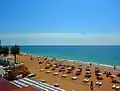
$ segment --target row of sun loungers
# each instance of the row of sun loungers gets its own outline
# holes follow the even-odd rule
[[[112,89],[116,89],[114,90],[119,91],[120,90],[120,86],[114,85],[113,84]]]
[[[102,82],[98,82],[97,80],[96,84],[97,86],[101,86],[102,84]]]
[[[11,83],[21,88],[25,87],[32,86],[36,88],[40,89],[40,91],[66,91],[64,90],[59,88],[48,84],[44,83],[40,81],[35,81],[31,79],[27,78],[24,78],[22,79],[11,81]],[[57,87],[57,84],[53,84],[56,85]]]

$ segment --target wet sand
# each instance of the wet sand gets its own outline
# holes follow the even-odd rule
[[[38,57],[37,56],[33,56],[33,60],[30,60],[30,56],[26,55],[19,55],[18,57],[17,55],[17,60],[21,62],[24,62],[25,66],[28,67],[29,71],[30,71],[36,74],[36,76],[32,79],[39,80],[45,80],[47,84],[48,83],[49,84],[58,83],[60,88],[62,88],[66,90],[67,91],[73,91],[71,90],[80,91],[91,91],[89,87],[90,86],[90,82],[85,84],[83,82],[85,71],[86,65],[88,64],[84,64],[80,63],[84,66],[82,66],[83,70],[81,75],[79,75],[77,80],[71,80],[72,77],[76,71],[77,67],[78,67],[78,63],[76,63],[65,61],[61,63],[68,65],[69,64],[73,64],[75,65],[75,69],[73,73],[68,74],[68,77],[64,78],[62,78],[62,76],[63,72],[59,72],[59,75],[53,75],[53,73],[58,71],[59,70],[54,71],[50,69],[52,68],[47,69],[46,68],[43,72],[39,70],[42,68],[45,68],[46,64],[46,63],[39,64],[39,60],[40,61],[46,61],[40,58],[39,59],[38,61]],[[88,79],[90,79],[90,81],[93,81],[94,85],[94,90],[97,91],[115,91],[112,88],[113,83],[111,83],[111,78],[107,78],[106,76],[102,74],[103,80],[100,81],[104,84],[100,87],[96,86],[95,83],[97,80],[94,72],[95,66],[94,64],[91,68],[92,73],[92,77]],[[103,73],[103,72],[105,68],[103,67],[99,67],[102,73]],[[113,68],[109,68],[109,71],[110,69],[112,73],[115,74],[115,70],[114,72]],[[46,73],[47,70],[51,70],[53,72],[51,73]],[[50,63],[54,63],[58,61],[53,61]]]

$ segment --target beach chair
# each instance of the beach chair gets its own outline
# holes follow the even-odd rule
[[[51,73],[51,71],[46,71],[46,73]]]
[[[17,79],[21,79],[23,77],[22,73],[21,75],[17,75],[16,78]]]
[[[91,74],[91,71],[86,71],[85,74]]]
[[[67,74],[63,74],[62,77],[64,78],[68,76]]]
[[[96,67],[95,70],[95,75],[97,75],[97,73],[100,73],[100,69]]]
[[[102,82],[100,82],[99,81],[98,86],[102,86]]]
[[[116,87],[115,83],[112,87],[112,89],[115,89]]]
[[[97,80],[103,80],[102,76],[97,76]]]
[[[91,74],[86,74],[84,75],[86,78],[90,78],[91,76]]]
[[[91,71],[91,69],[90,68],[86,68],[86,71]]]
[[[75,75],[79,76],[81,73],[82,72],[78,72],[78,70]]]
[[[86,83],[90,82],[89,81],[89,79],[86,79]]]
[[[118,80],[112,79],[112,83],[116,83],[119,84],[120,82]]]
[[[59,87],[59,84],[55,83],[54,82],[53,86],[58,87]]]
[[[97,81],[96,84],[97,85],[100,83]]]
[[[54,72],[56,73],[53,73],[53,75],[58,75],[58,72]]]
[[[41,80],[41,82],[45,83],[45,80]]]
[[[85,79],[83,80],[84,84],[89,82],[89,79]]]
[[[119,91],[120,90],[120,86],[116,86],[115,89],[117,91]]]
[[[72,80],[75,80],[79,77],[74,76],[73,75]]]
[[[40,61],[39,64],[40,64],[44,63]]]
[[[36,74],[32,73],[27,76],[29,78],[36,76]]]
[[[53,66],[52,70],[56,70],[55,66],[54,68]]]
[[[44,71],[44,69],[40,69],[40,71]]]

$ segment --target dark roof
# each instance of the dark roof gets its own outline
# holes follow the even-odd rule
[[[3,78],[0,78],[0,91],[12,91],[12,89],[18,88],[18,87],[11,84],[10,82]]]
[[[15,89],[11,90],[13,91],[38,91],[38,90],[30,86],[28,87],[21,88]]]

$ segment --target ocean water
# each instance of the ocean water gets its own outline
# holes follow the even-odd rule
[[[57,57],[57,58],[66,59],[75,60],[79,61],[90,62],[102,64],[111,65],[115,65],[120,66],[120,46],[20,46],[21,50],[21,52],[22,52],[35,55],[42,56]]]

